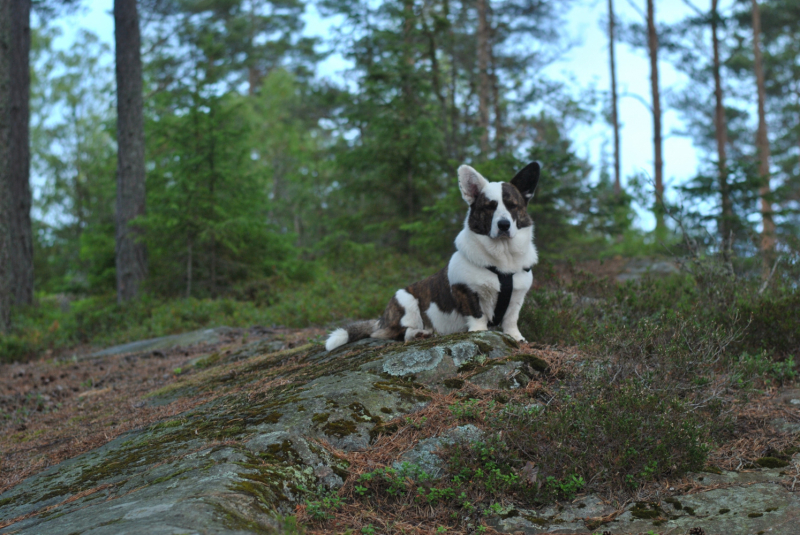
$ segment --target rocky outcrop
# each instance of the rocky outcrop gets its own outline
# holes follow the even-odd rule
[[[307,496],[340,488],[347,477],[348,463],[331,451],[357,452],[369,449],[378,435],[392,432],[391,421],[423,409],[435,393],[447,393],[464,388],[515,389],[523,387],[537,374],[549,372],[548,363],[535,355],[520,352],[515,341],[494,331],[421,340],[407,345],[369,339],[328,352],[315,343],[281,351],[274,340],[260,340],[233,351],[194,358],[192,372],[146,398],[147,405],[163,406],[178,398],[199,396],[205,401],[191,409],[118,437],[94,450],[53,466],[0,495],[0,534],[66,534],[297,533],[289,516]],[[487,522],[504,533],[682,533],[699,526],[709,535],[727,533],[795,533],[800,502],[785,482],[790,467],[746,472],[696,475],[697,485],[690,494],[666,497],[657,503],[633,503],[620,510],[592,495],[534,510],[503,509]],[[480,441],[483,431],[469,423],[419,441],[411,450],[399,452],[394,466],[412,465],[435,478],[441,474],[442,462],[435,452],[448,443]]]
[[[316,344],[270,353],[270,341],[258,342],[223,357],[217,354],[196,361],[199,372],[168,388],[154,393],[147,403],[160,405],[180,396],[209,394],[211,400],[189,411],[115,439],[100,448],[47,469],[0,496],[0,533],[41,534],[90,533],[94,535],[128,533],[247,533],[280,529],[282,515],[290,514],[307,491],[320,487],[337,488],[346,476],[346,464],[329,453],[320,440],[346,452],[367,448],[385,422],[423,407],[429,399],[424,390],[448,390],[447,382],[466,364],[480,365],[509,354],[517,343],[501,334],[489,332],[421,341],[407,346],[369,339],[329,353]]]

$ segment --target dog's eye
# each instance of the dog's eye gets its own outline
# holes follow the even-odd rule
[[[516,208],[518,206],[513,202],[509,202],[505,203],[507,208],[510,210],[512,210]]]
[[[497,208],[498,204],[496,201],[492,201],[488,204],[488,208],[492,210],[494,210]]]

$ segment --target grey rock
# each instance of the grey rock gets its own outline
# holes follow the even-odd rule
[[[215,344],[221,342],[221,337],[235,331],[228,327],[216,327],[218,328],[204,329],[180,334],[149,339],[111,347],[88,355],[84,358],[95,358],[133,353],[140,353],[171,349],[178,347],[189,347],[201,344]]]
[[[432,478],[437,478],[441,475],[442,467],[442,459],[433,452],[445,446],[458,442],[474,443],[483,437],[482,431],[473,425],[469,424],[451,429],[443,435],[422,440],[413,448],[402,455],[394,464],[394,468],[399,469],[404,462],[417,465]]]
[[[443,348],[439,361],[428,340],[402,345],[380,340],[363,340],[328,353],[318,346],[279,350],[274,341],[257,341],[223,357],[208,358],[198,371],[148,399],[150,405],[162,405],[177,397],[209,391],[218,394],[212,401],[117,438],[99,448],[53,466],[0,495],[0,533],[62,535],[66,533],[117,534],[227,533],[282,532],[280,515],[293,515],[295,505],[316,488],[336,489],[342,485],[347,463],[333,456],[316,441],[323,440],[345,451],[366,449],[388,420],[421,409],[429,399],[416,381],[427,372],[449,370],[471,359],[506,355],[516,343],[499,333],[476,333],[437,338],[436,343]],[[207,330],[191,335],[158,339],[107,349],[102,355],[145,351],[218,340],[225,330]],[[475,430],[469,425],[450,434],[450,440],[469,439]],[[398,377],[383,371],[388,368],[397,371]],[[266,381],[271,387],[257,387]],[[449,368],[441,367],[446,358]]]
[[[646,276],[665,277],[680,272],[680,266],[674,261],[670,260],[646,258],[634,258],[627,263],[620,274],[616,277],[617,281],[622,282],[641,279]]]
[[[720,474],[696,474],[694,478],[706,485],[723,483],[731,486],[683,496],[665,497],[660,503],[643,505],[632,504],[612,521],[599,526],[591,523],[611,514],[616,510],[594,496],[582,497],[566,504],[559,504],[536,510],[520,510],[512,517],[491,519],[490,523],[500,532],[532,534],[542,533],[563,534],[581,534],[607,531],[613,534],[668,533],[686,533],[693,527],[703,528],[708,535],[769,533],[779,535],[792,535],[797,533],[797,522],[800,518],[800,497],[778,483],[782,477],[777,469],[745,472],[724,472]],[[659,518],[642,518],[641,510],[658,512]],[[593,528],[590,532],[587,523]]]

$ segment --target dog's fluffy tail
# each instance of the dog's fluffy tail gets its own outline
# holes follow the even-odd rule
[[[329,336],[326,342],[326,350],[331,351],[343,345],[369,337],[379,329],[379,320],[367,320],[353,323],[345,327],[334,330]]]

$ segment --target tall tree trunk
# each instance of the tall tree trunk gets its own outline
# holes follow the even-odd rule
[[[114,0],[118,126],[118,156],[116,222],[116,264],[118,301],[122,303],[136,297],[147,272],[146,247],[140,240],[142,233],[140,229],[130,224],[131,219],[145,214],[145,177],[142,78],[139,23],[136,0]]]
[[[481,130],[480,145],[482,156],[487,157],[489,150],[489,114],[491,83],[488,69],[490,58],[489,47],[491,46],[489,37],[490,31],[488,5],[489,0],[477,0],[478,21],[477,38],[477,47],[479,86],[479,126]]]
[[[9,157],[10,205],[10,230],[11,240],[10,261],[13,303],[27,305],[32,303],[34,282],[32,232],[30,212],[31,208],[29,122],[30,76],[30,47],[31,43],[30,22],[31,0],[12,0],[11,5],[10,96],[9,118],[10,122]]]
[[[497,64],[495,56],[491,46],[489,49],[490,55],[492,91],[492,97],[494,105],[495,150],[499,154],[505,151],[505,147],[504,112],[500,95],[500,85]]]
[[[621,193],[621,182],[620,169],[621,165],[620,144],[618,113],[618,103],[616,73],[615,56],[615,17],[613,4],[613,0],[608,0],[609,25],[608,29],[610,52],[610,66],[611,98],[612,112],[611,116],[614,138],[614,192],[618,197]]]
[[[403,91],[405,111],[408,121],[412,116],[412,111],[416,106],[416,98],[412,85],[412,77],[415,69],[414,40],[413,32],[415,23],[414,0],[404,0],[404,23],[403,28],[405,63],[406,73],[404,77]],[[409,220],[413,219],[415,190],[414,184],[413,161],[414,155],[410,150],[405,159],[407,170],[407,207]],[[406,246],[410,248],[410,234],[406,233]]]
[[[754,66],[757,84],[758,102],[758,127],[756,143],[759,159],[759,174],[762,181],[762,185],[759,190],[762,216],[762,234],[760,247],[763,257],[763,277],[769,277],[775,246],[775,226],[772,210],[770,184],[770,151],[765,113],[765,87],[763,67],[763,61],[760,43],[761,26],[759,5],[757,0],[751,0],[752,6],[752,15],[754,58]]]
[[[10,232],[11,206],[10,167],[9,163],[10,149],[10,66],[11,36],[11,4],[15,0],[0,0],[0,333],[5,332],[9,325],[11,298],[11,269],[10,262],[11,236]]]
[[[190,298],[192,290],[192,267],[193,259],[192,238],[187,236],[187,252],[186,275],[186,298]]]
[[[733,244],[726,243],[731,239],[730,233],[732,229],[734,217],[728,182],[727,159],[726,155],[728,138],[721,80],[721,65],[719,51],[718,26],[720,20],[718,10],[718,0],[712,0],[711,15],[711,21],[713,53],[713,73],[715,88],[715,127],[718,157],[718,177],[721,200],[721,216],[718,229],[721,237],[723,250],[727,250],[728,246]]]
[[[662,206],[663,190],[663,167],[662,116],[660,98],[658,62],[658,38],[656,30],[654,0],[647,0],[647,13],[648,43],[651,72],[652,108],[654,131],[654,172],[656,200],[654,213],[656,218],[656,231],[660,233],[665,230],[664,215]]]

